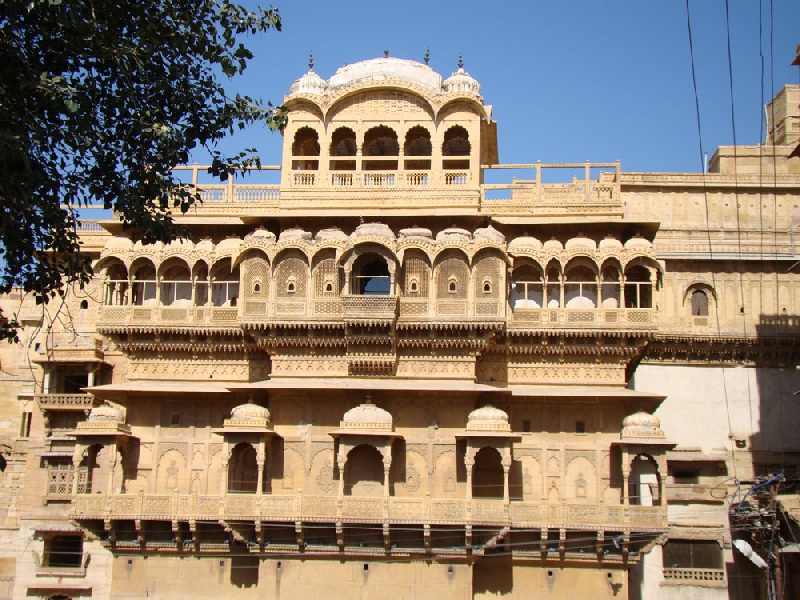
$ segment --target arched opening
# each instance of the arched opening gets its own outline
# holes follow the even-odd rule
[[[430,157],[432,153],[431,133],[425,127],[419,126],[414,126],[406,133],[404,147],[404,155],[407,157]],[[421,170],[431,170],[431,159],[412,159],[406,158],[404,163],[406,171]]]
[[[384,479],[383,456],[373,445],[359,445],[348,453],[344,476],[344,494],[350,496],[383,496],[383,483]]]
[[[547,270],[546,279],[547,308],[559,308],[561,305],[561,276],[558,268],[551,263],[551,265]]]
[[[459,124],[448,129],[445,133],[442,149],[442,155],[445,157],[468,157],[466,158],[444,158],[443,163],[443,169],[451,169],[464,170],[470,168],[470,162],[469,157],[471,150],[471,145],[469,139],[469,135],[466,129]]]
[[[234,307],[238,305],[239,291],[239,267],[238,265],[231,271],[231,258],[225,258],[215,263],[212,269],[212,288],[211,293],[213,306],[220,307]]]
[[[462,253],[455,251],[448,251],[436,258],[435,278],[437,299],[445,302],[456,299],[462,300],[467,298],[469,279],[469,269],[467,259]]]
[[[391,277],[386,259],[379,255],[370,253],[360,256],[355,262],[353,272],[353,293],[359,295],[387,295],[391,294]]]
[[[139,306],[153,306],[156,302],[156,292],[157,286],[155,266],[148,259],[142,259],[135,262],[131,269],[132,279],[132,304]]]
[[[543,304],[543,298],[544,288],[542,270],[537,266],[525,264],[513,270],[509,300],[512,309],[541,308]]]
[[[399,146],[397,133],[388,126],[381,125],[368,130],[365,135],[363,147],[363,155],[371,158],[363,161],[363,170],[368,171],[396,171],[398,167],[398,162],[396,158],[382,158],[385,157],[397,157],[399,154]]]
[[[629,268],[625,272],[625,308],[652,308],[652,284],[649,270],[640,264]]]
[[[356,135],[352,129],[345,127],[340,127],[333,132],[330,147],[330,154],[331,158],[329,163],[331,171],[355,171],[357,161],[341,157],[355,157],[357,153],[357,148]]]
[[[195,295],[194,302],[195,306],[204,306],[207,304],[209,297],[208,265],[203,261],[199,261],[193,268],[193,279],[195,287]]]
[[[408,296],[420,298],[428,298],[429,294],[430,272],[430,264],[428,258],[418,250],[412,249],[407,251],[403,261],[402,292],[404,296]]]
[[[228,493],[256,493],[258,484],[258,465],[256,449],[250,444],[245,442],[241,442],[234,447],[228,467]]]
[[[85,299],[80,302],[80,310],[88,310],[89,306],[88,304],[88,300]]]
[[[691,299],[691,308],[692,316],[709,316],[709,301],[707,293],[703,290],[697,289],[692,292]]]
[[[120,306],[127,305],[129,301],[128,294],[129,283],[127,267],[118,259],[112,259],[107,265],[105,271],[105,284],[103,300],[103,304],[107,306]]]
[[[614,265],[607,265],[603,267],[602,276],[601,290],[602,298],[602,308],[616,309],[620,307],[620,295],[621,291],[620,276],[620,270]]]
[[[484,447],[476,454],[473,468],[472,487],[472,494],[473,498],[503,498],[504,478],[501,455],[495,448],[489,447]]]
[[[628,485],[628,489],[629,501],[631,505],[646,506],[656,506],[661,504],[661,484],[660,479],[655,461],[651,457],[644,455],[639,455],[632,460]]]
[[[589,309],[595,308],[597,304],[597,281],[595,273],[587,266],[583,264],[577,264],[566,269],[566,280],[564,286],[564,300],[567,308]]]
[[[276,297],[280,299],[291,298],[295,301],[305,298],[307,293],[309,270],[306,256],[298,250],[290,249],[278,255],[275,260],[275,273],[274,280]]]
[[[307,157],[319,157],[320,153],[319,135],[315,130],[309,127],[301,127],[295,134],[294,140],[292,146],[292,170],[318,170],[319,166],[319,160]]]
[[[189,266],[179,259],[171,259],[161,267],[160,283],[161,287],[160,294],[160,302],[162,306],[187,306],[191,304],[191,295],[192,287]]]

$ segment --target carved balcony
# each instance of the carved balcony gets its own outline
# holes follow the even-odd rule
[[[509,327],[513,328],[572,329],[596,329],[643,330],[647,331],[656,329],[655,311],[650,308],[633,308],[619,309],[597,308],[582,309],[572,308],[515,308],[510,311]]]
[[[342,314],[345,320],[386,321],[391,321],[395,319],[397,315],[398,305],[398,297],[389,295],[385,296],[355,295],[346,295],[342,297]]]
[[[82,394],[38,394],[34,397],[42,410],[67,410],[71,411],[92,409],[95,399],[93,395],[80,393]]]
[[[76,520],[216,520],[222,515],[240,520],[253,521],[293,522],[297,521],[379,523],[426,523],[460,525],[466,523],[533,528],[574,528],[616,530],[626,529],[667,530],[666,506],[649,507],[574,501],[553,503],[511,501],[508,505],[501,499],[475,499],[470,501],[461,499],[389,497],[365,497],[345,496],[340,503],[336,496],[249,494],[204,495],[154,494],[121,494],[110,496],[96,494],[79,494],[74,498],[70,517]]]
[[[227,306],[149,306],[130,305],[126,306],[102,306],[98,320],[98,326],[102,328],[148,326],[186,326],[190,325],[215,327],[232,326],[238,325],[238,308]]]
[[[664,584],[669,585],[683,584],[686,585],[694,585],[706,587],[727,587],[725,580],[725,572],[721,569],[676,568],[663,568]]]

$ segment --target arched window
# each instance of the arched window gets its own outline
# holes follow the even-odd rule
[[[236,445],[232,453],[228,467],[228,493],[255,493],[257,490],[258,476],[258,469],[257,454],[255,448],[249,443],[242,442]]]
[[[446,158],[443,161],[443,168],[460,170],[469,169],[470,165],[469,157],[471,150],[471,145],[469,139],[469,135],[466,129],[459,124],[450,128],[445,132],[444,141],[442,147],[442,155],[445,157],[467,157],[462,159]]]
[[[625,272],[625,300],[626,308],[652,308],[652,283],[650,277],[650,273],[647,268],[638,265],[629,268]]]
[[[513,272],[509,300],[512,309],[521,308],[541,308],[543,303],[543,288],[542,273],[540,268],[530,265],[522,265],[521,267],[515,268]]]
[[[319,157],[320,153],[319,135],[316,131],[309,127],[301,127],[295,134],[292,150],[293,159],[292,166],[292,170],[317,170],[319,167],[319,159],[299,158],[300,157]]]
[[[407,157],[404,163],[406,171],[421,170],[431,170],[431,159],[409,159],[408,157],[431,157],[432,151],[431,134],[427,129],[421,126],[414,126],[406,134],[404,146],[404,155]]]
[[[339,127],[331,137],[331,144],[330,151],[331,155],[330,166],[331,171],[356,171],[356,161],[351,159],[344,159],[340,157],[355,156],[358,149],[356,142],[356,135],[354,131],[348,127]]]
[[[364,157],[371,157],[363,161],[363,170],[368,171],[396,171],[398,167],[398,160],[384,157],[397,157],[399,154],[399,146],[397,133],[389,127],[381,125],[368,130],[365,135],[363,147],[363,153]]]
[[[692,292],[691,301],[691,306],[692,316],[709,316],[709,301],[707,293],[703,290],[696,289]]]
[[[628,492],[631,505],[648,506],[655,506],[661,504],[661,483],[655,462],[650,457],[643,455],[639,455],[632,461],[629,479]]]
[[[353,276],[353,293],[360,295],[389,295],[391,292],[391,278],[387,261],[379,255],[370,253],[363,255],[357,259],[354,265]]]
[[[566,275],[566,280],[564,284],[564,300],[566,308],[595,308],[597,303],[597,283],[595,273],[588,267],[584,265],[577,265],[567,268]]]
[[[80,310],[88,310],[88,301],[84,299],[80,303]]]
[[[179,259],[171,259],[168,263],[160,268],[160,302],[162,306],[186,306],[191,305],[192,287],[189,267]]]
[[[602,273],[602,308],[616,309],[620,307],[620,280],[619,271],[616,266],[611,265],[604,267]]]
[[[237,305],[237,301],[239,294],[239,267],[238,265],[231,271],[231,258],[226,258],[219,261],[213,266],[212,273],[212,305],[220,307],[232,307]]]
[[[129,283],[127,270],[124,264],[116,258],[112,258],[106,269],[105,289],[103,299],[103,304],[109,306],[121,306],[129,303],[128,293]]]
[[[456,294],[458,291],[457,279],[454,277],[450,277],[448,281],[448,292],[452,294]]]
[[[157,285],[156,276],[156,271],[154,265],[146,259],[141,259],[143,261],[135,263],[132,269],[132,304],[140,306],[150,306],[156,304],[156,289]]]
[[[484,447],[476,454],[473,468],[472,487],[473,485],[472,494],[474,498],[503,498],[504,478],[501,455],[495,448],[488,447]]]
[[[360,445],[349,452],[345,468],[344,479],[344,494],[355,496],[382,496],[384,479],[383,456],[373,445]]]
[[[559,308],[561,305],[561,279],[559,271],[556,267],[550,267],[547,271],[546,285],[547,301],[547,308]]]

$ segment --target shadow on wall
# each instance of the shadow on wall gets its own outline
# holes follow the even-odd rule
[[[513,568],[511,556],[486,556],[473,566],[473,593],[475,598],[511,595],[513,588]]]

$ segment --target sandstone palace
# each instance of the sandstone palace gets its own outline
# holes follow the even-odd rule
[[[2,299],[3,310],[22,319],[21,343],[0,348],[0,432],[8,465],[0,477],[0,596],[6,598],[362,598],[745,599],[765,597],[779,583],[788,598],[799,597],[797,559],[799,408],[800,245],[800,85],[785,85],[768,107],[767,141],[755,146],[720,147],[709,160],[709,173],[625,172],[621,162],[507,165],[499,162],[497,128],[480,86],[462,67],[445,79],[426,64],[384,57],[342,67],[326,81],[311,69],[290,88],[278,185],[259,184],[242,177],[226,184],[204,184],[205,167],[184,168],[204,201],[177,219],[193,237],[167,245],[141,245],[114,220],[82,223],[83,246],[94,262],[93,282],[42,308],[16,293]],[[762,569],[737,548],[741,540],[769,565]]]

